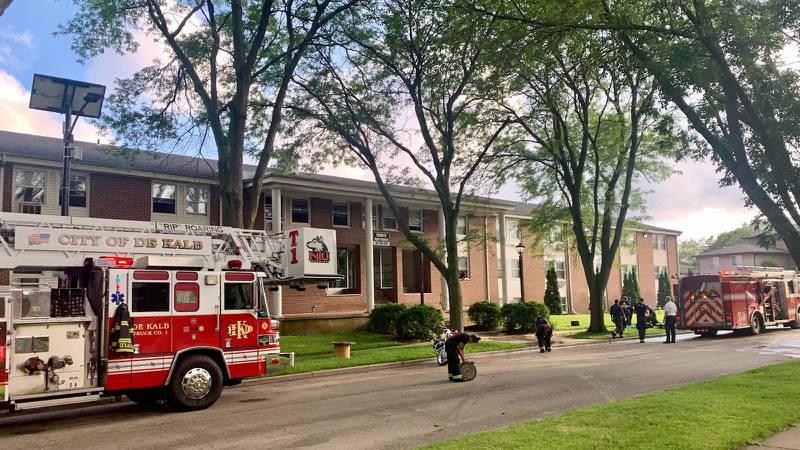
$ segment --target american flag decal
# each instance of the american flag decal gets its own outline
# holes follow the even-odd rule
[[[31,234],[28,238],[28,245],[32,246],[37,245],[45,245],[49,244],[50,237],[50,233],[37,233]]]

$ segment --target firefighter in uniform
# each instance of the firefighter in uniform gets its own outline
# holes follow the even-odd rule
[[[644,303],[642,298],[635,306],[634,309],[636,314],[637,320],[637,324],[636,324],[639,334],[640,343],[644,343],[646,330],[648,326],[649,317],[652,312],[651,308]]]
[[[615,330],[612,334],[612,338],[621,338],[624,336],[625,320],[625,313],[622,307],[619,303],[619,299],[615,299],[613,304],[610,308],[609,312],[612,320],[615,326]]]
[[[465,381],[460,370],[460,364],[466,361],[464,354],[464,348],[467,343],[476,343],[480,341],[480,337],[474,334],[460,333],[456,333],[448,338],[445,344],[445,350],[447,355],[448,367],[448,372],[450,381],[459,382]]]
[[[546,318],[539,316],[536,321],[536,335],[540,353],[544,353],[545,351],[550,352],[551,350],[552,326],[549,323]]]

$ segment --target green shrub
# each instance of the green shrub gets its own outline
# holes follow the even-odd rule
[[[533,302],[522,302],[503,305],[501,312],[503,317],[505,330],[510,333],[524,333],[534,331],[536,319],[540,316],[548,318],[550,314],[547,306],[541,303]]]
[[[500,306],[496,303],[488,301],[480,301],[471,305],[468,310],[468,317],[475,323],[478,330],[487,331],[491,331],[497,329],[502,321],[501,310]]]
[[[430,339],[439,334],[443,318],[441,311],[435,308],[424,305],[417,305],[406,309],[400,314],[396,321],[396,328],[398,336],[409,339],[416,339],[423,340]]]
[[[383,334],[395,334],[397,329],[396,327],[397,319],[403,311],[407,309],[405,305],[401,304],[389,303],[375,306],[370,315],[370,322],[372,331]]]

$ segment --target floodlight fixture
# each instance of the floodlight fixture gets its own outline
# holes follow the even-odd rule
[[[106,87],[102,85],[39,74],[34,75],[29,108],[64,114],[65,118],[63,130],[64,151],[63,156],[63,165],[61,185],[61,215],[66,217],[69,213],[70,164],[72,158],[73,144],[73,137],[72,133],[77,122],[73,117],[82,117],[99,118],[101,113]]]

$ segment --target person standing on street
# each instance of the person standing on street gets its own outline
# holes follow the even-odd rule
[[[544,353],[545,351],[550,352],[551,350],[552,326],[549,323],[544,317],[541,316],[536,319],[536,335],[540,353]]]
[[[612,321],[615,326],[615,330],[612,334],[612,338],[621,338],[624,336],[625,318],[625,313],[619,303],[619,299],[615,299],[613,305],[611,306],[609,311],[611,316]]]
[[[665,317],[665,321],[666,341],[663,343],[676,343],[676,330],[677,308],[676,304],[673,302],[671,297],[667,297],[664,305]]]
[[[625,320],[624,327],[632,326],[633,320],[634,309],[632,306],[628,297],[626,296],[622,306],[624,314]]]
[[[639,334],[640,343],[644,343],[646,330],[648,326],[648,317],[652,312],[651,308],[644,303],[643,299],[641,299],[634,307],[636,315],[637,321],[636,327],[637,327]]]
[[[480,341],[480,337],[474,334],[460,333],[456,333],[447,339],[445,343],[445,350],[447,355],[448,367],[448,372],[450,381],[459,382],[465,381],[460,370],[460,364],[466,361],[464,354],[464,348],[467,343],[476,343]]]

